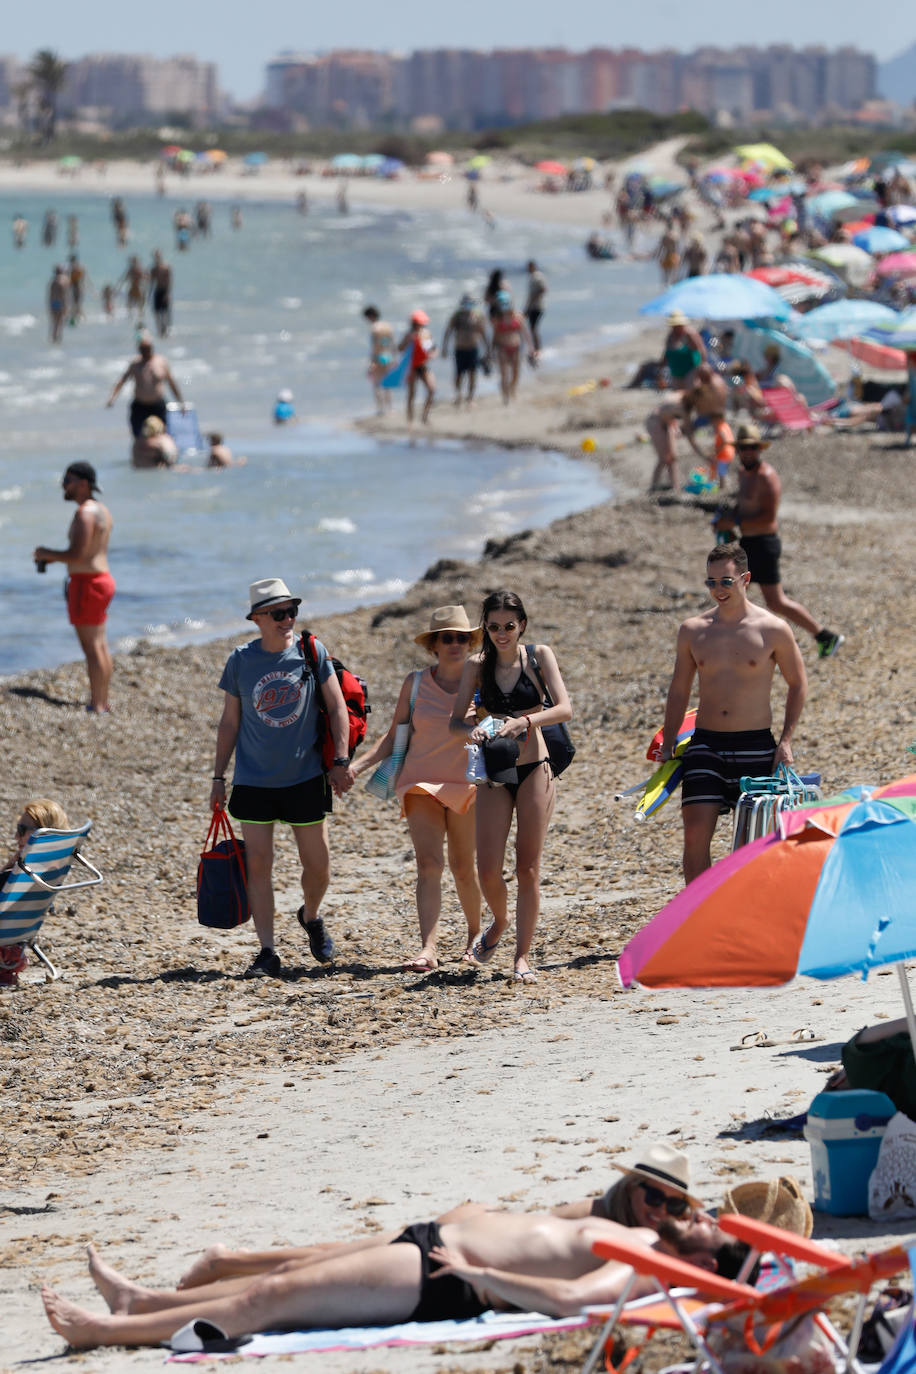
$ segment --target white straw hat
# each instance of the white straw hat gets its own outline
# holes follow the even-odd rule
[[[284,581],[277,578],[265,578],[252,583],[249,590],[250,602],[250,610],[246,618],[252,620],[253,613],[269,609],[271,606],[284,602],[292,602],[297,608],[301,603],[301,598],[292,596]]]
[[[702,1207],[702,1202],[690,1193],[690,1167],[687,1155],[667,1144],[657,1143],[642,1148],[635,1162],[631,1165],[614,1163],[613,1167],[651,1183],[660,1184],[683,1194],[697,1207]]]

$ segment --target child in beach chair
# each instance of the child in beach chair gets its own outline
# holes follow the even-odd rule
[[[16,987],[19,973],[27,966],[26,949],[31,948],[48,971],[51,981],[60,975],[38,946],[37,939],[42,923],[56,892],[97,885],[103,877],[79,852],[81,843],[90,833],[91,821],[79,827],[71,826],[62,807],[54,801],[41,798],[27,802],[17,823],[15,852],[0,873],[0,987]],[[66,882],[74,860],[93,876],[76,882]]]
[[[592,1373],[616,1323],[648,1325],[650,1333],[659,1326],[680,1326],[697,1352],[693,1370],[725,1374],[759,1374],[790,1370],[797,1374],[825,1374],[842,1366],[858,1370],[855,1357],[868,1295],[874,1283],[907,1269],[907,1252],[898,1247],[853,1261],[804,1237],[747,1217],[728,1213],[717,1218],[721,1230],[753,1247],[736,1281],[698,1271],[689,1264],[640,1245],[615,1239],[595,1242],[595,1253],[633,1266],[633,1276],[608,1316],[582,1373]],[[860,1296],[847,1344],[821,1311],[833,1296],[855,1292]],[[762,1253],[770,1252],[788,1279],[784,1286],[762,1293],[743,1282]],[[658,1285],[660,1299],[628,1304],[629,1291],[639,1275],[652,1277]],[[800,1281],[791,1280],[791,1260],[815,1266],[822,1271]]]

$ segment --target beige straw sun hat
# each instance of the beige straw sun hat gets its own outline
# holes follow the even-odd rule
[[[471,626],[465,608],[460,605],[437,607],[431,613],[428,630],[415,636],[415,642],[429,652],[433,652],[433,642],[440,631],[449,630],[468,633],[470,637],[469,650],[473,651],[479,648],[482,638],[482,630]]]
[[[813,1228],[813,1215],[797,1180],[789,1175],[764,1181],[753,1181],[738,1185],[726,1191],[719,1214],[735,1213],[772,1225],[806,1238],[811,1236]]]

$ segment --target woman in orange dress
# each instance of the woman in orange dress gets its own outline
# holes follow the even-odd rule
[[[421,944],[419,955],[402,965],[407,972],[434,972],[439,966],[437,943],[442,900],[442,877],[446,855],[468,926],[463,960],[472,963],[471,949],[481,929],[482,898],[476,871],[474,807],[477,789],[465,779],[466,755],[464,741],[449,731],[455,695],[470,651],[479,647],[482,631],[471,627],[464,606],[445,606],[432,611],[428,630],[416,636],[414,641],[435,657],[436,663],[405,678],[388,732],[351,767],[357,776],[391,755],[397,726],[410,722],[411,732],[407,753],[397,779],[396,793],[408,825],[417,860],[416,897]],[[474,708],[468,708],[468,723],[474,722]]]

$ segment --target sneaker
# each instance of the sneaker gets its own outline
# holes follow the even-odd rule
[[[263,948],[245,973],[244,977],[267,976],[278,977],[282,967],[280,958],[273,949]]]
[[[318,917],[311,921],[305,921],[304,916],[304,906],[299,908],[297,915],[298,922],[306,933],[312,955],[321,964],[332,962],[334,956],[334,948],[332,939],[326,931],[322,917]]]
[[[845,636],[832,632],[825,628],[816,635],[817,651],[819,658],[828,658],[834,655],[845,641]]]

